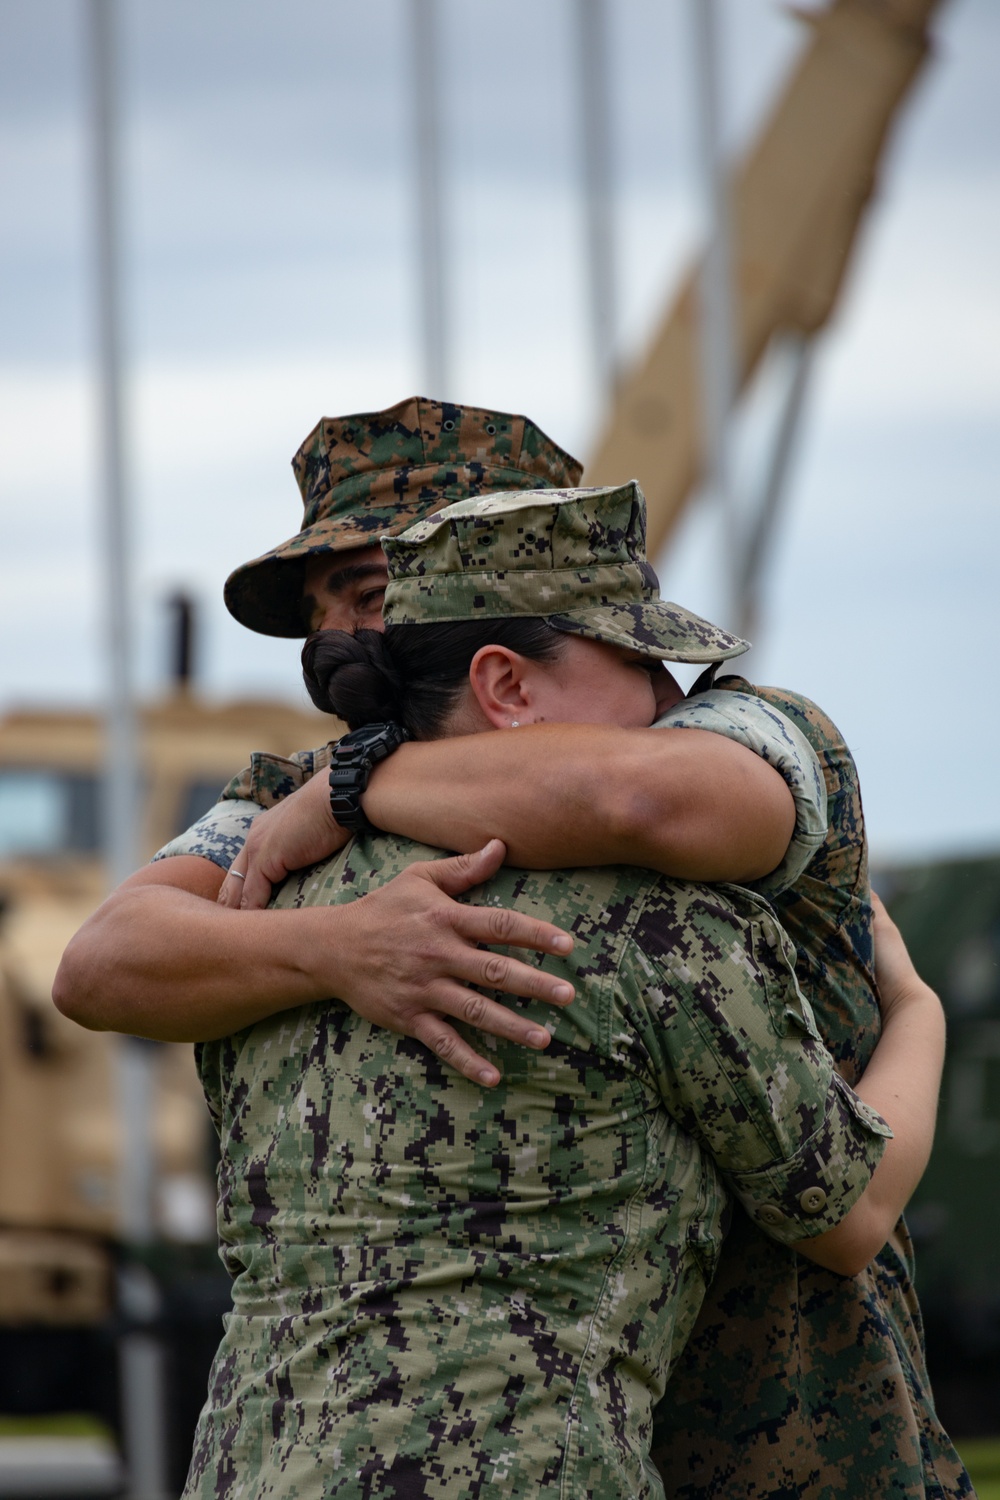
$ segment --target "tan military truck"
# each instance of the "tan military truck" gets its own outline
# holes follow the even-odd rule
[[[120,1192],[123,1140],[119,1086],[120,1038],[85,1031],[57,1013],[49,1000],[53,978],[65,942],[105,895],[106,880],[99,849],[103,726],[94,713],[24,710],[0,718],[0,1205],[0,1336],[13,1338],[18,1352],[36,1345],[41,1330],[105,1328],[113,1311],[112,1266],[122,1231]],[[340,727],[333,720],[273,703],[245,702],[211,707],[182,687],[170,699],[141,712],[141,745],[144,821],[140,836],[142,857],[149,856],[214,802],[224,782],[259,747],[283,753],[324,742]],[[156,1046],[151,1121],[155,1171],[155,1238],[164,1245],[205,1244],[213,1239],[214,1188],[208,1124],[189,1046]],[[0,1411],[17,1409],[21,1396],[0,1381]]]

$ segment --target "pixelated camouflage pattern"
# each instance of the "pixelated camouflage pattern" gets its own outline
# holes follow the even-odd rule
[[[484,493],[577,484],[582,466],[524,416],[413,397],[383,411],[321,419],[291,461],[305,507],[300,533],[233,572],[225,585],[226,605],[238,621],[261,633],[293,637],[307,634],[301,607],[305,559],[314,554],[374,545],[383,532],[394,532],[450,502]]]
[[[202,857],[227,871],[241,851],[252,823],[262,810],[254,799],[224,797],[207,810],[195,823],[160,849],[153,857],[153,862],[180,855]]]
[[[328,769],[331,762],[331,743],[309,751],[296,752],[288,758],[265,752],[253,752],[250,765],[231,779],[222,792],[219,800],[187,829],[163,846],[153,857],[153,861],[183,855],[205,858],[227,870],[242,849],[252,820],[263,810],[274,806],[317,773]]]
[[[220,794],[220,799],[187,829],[163,846],[153,857],[153,861],[184,855],[204,858],[227,870],[243,848],[251,823],[261,811],[274,806],[319,771],[328,769],[331,762],[331,743],[313,750],[296,752],[288,758],[267,752],[252,752],[250,765],[231,779]]]
[[[748,884],[760,894],[770,897],[789,888],[810,864],[827,838],[827,790],[819,760],[808,740],[789,718],[752,692],[707,690],[688,696],[656,721],[654,728],[688,728],[721,734],[755,753],[781,775],[788,785],[795,803],[796,825],[782,861],[772,873]]]
[[[647,1460],[651,1411],[717,1262],[727,1203],[720,1172],[752,1213],[769,1206],[773,1235],[786,1240],[831,1227],[860,1193],[883,1149],[886,1128],[838,1079],[793,977],[794,954],[763,901],[736,889],[710,891],[630,870],[527,872],[507,869],[469,900],[485,900],[561,923],[577,936],[572,956],[543,962],[579,986],[568,1012],[516,1001],[554,1034],[544,1055],[497,1041],[501,1087],[487,1091],[451,1073],[418,1042],[377,1030],[334,1001],[289,1011],[199,1050],[202,1075],[221,1137],[219,1232],[235,1295],[195,1443],[186,1495],[207,1500],[391,1495],[456,1500],[493,1496],[633,1500],[662,1493]],[[358,839],[334,859],[288,880],[274,903],[284,908],[352,901],[434,851],[383,835]]]
[[[491,495],[454,504],[383,542],[390,573],[383,610],[386,625],[543,615],[557,628],[660,659],[699,663],[728,659],[747,651],[748,644],[673,603],[660,600],[657,576],[645,557],[645,501],[636,481],[615,487],[573,488]]]
[[[769,1241],[737,1210],[717,1274],[655,1418],[654,1452],[669,1500],[842,1500],[846,1497],[944,1500],[975,1495],[968,1474],[936,1415],[923,1346],[922,1320],[914,1288],[912,1247],[902,1219],[889,1242],[861,1276],[844,1279]],[[872,919],[862,803],[854,761],[837,727],[809,700],[782,690],[752,687],[739,677],[720,679],[722,690],[757,693],[797,724],[816,750],[826,779],[830,820],[826,842],[791,888],[771,898],[798,951],[796,971],[842,1076],[855,1082],[872,1055],[880,1029],[873,968]]]
[[[247,798],[266,808],[272,807],[320,771],[328,770],[332,761],[332,741],[313,750],[296,752],[290,757],[283,757],[265,752],[252,752],[250,766],[233,778],[222,794],[224,799]]]

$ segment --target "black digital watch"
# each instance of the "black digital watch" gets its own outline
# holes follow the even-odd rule
[[[330,803],[332,814],[339,826],[351,832],[365,831],[372,827],[361,805],[361,797],[367,787],[372,770],[411,737],[399,723],[387,722],[368,725],[350,732],[332,746],[332,760],[329,773]]]

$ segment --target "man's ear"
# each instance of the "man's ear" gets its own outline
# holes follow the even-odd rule
[[[470,688],[482,712],[494,728],[508,728],[513,723],[531,722],[529,685],[526,681],[531,663],[518,653],[500,645],[491,644],[481,648],[474,656],[469,669]]]

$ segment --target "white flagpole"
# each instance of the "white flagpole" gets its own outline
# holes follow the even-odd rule
[[[138,864],[138,728],[133,681],[133,615],[130,605],[129,534],[122,417],[121,261],[114,0],[89,0],[90,77],[93,123],[96,286],[99,362],[100,453],[106,566],[105,593],[109,679],[104,805],[106,861],[111,884],[119,884]],[[132,1500],[159,1500],[166,1492],[165,1398],[162,1344],[148,1327],[158,1314],[159,1292],[151,1273],[134,1260],[122,1270],[121,1310],[132,1325],[120,1344],[123,1419],[129,1494]],[[154,1234],[153,1199],[154,1167],[150,1117],[153,1088],[154,1051],[148,1043],[123,1038],[119,1052],[122,1155],[120,1206],[123,1240],[134,1248],[149,1244]]]
[[[419,254],[424,395],[438,400],[450,398],[449,339],[446,284],[444,215],[441,162],[439,39],[439,18],[436,0],[410,0],[417,179],[416,183]]]

